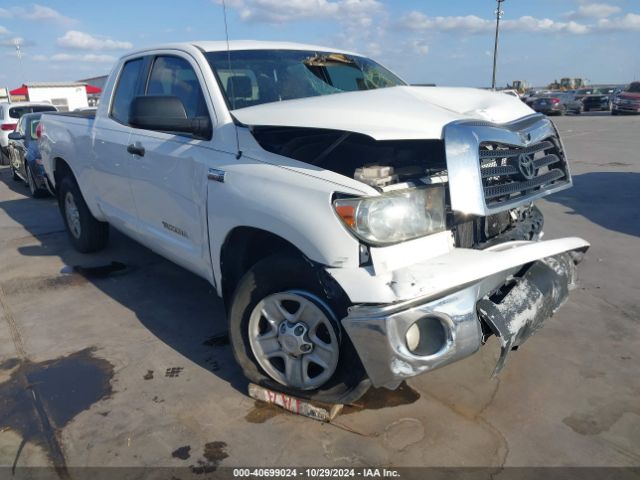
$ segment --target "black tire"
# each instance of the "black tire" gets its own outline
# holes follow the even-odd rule
[[[259,365],[253,353],[249,340],[249,320],[254,307],[266,297],[272,294],[295,290],[309,293],[321,299],[330,308],[336,319],[344,318],[347,314],[348,299],[337,285],[327,289],[321,282],[324,271],[313,267],[302,258],[289,254],[276,254],[260,261],[249,270],[241,279],[234,293],[229,315],[231,343],[234,355],[246,378],[250,381],[267,388],[314,401],[347,404],[352,403],[364,395],[371,385],[354,347],[338,321],[335,326],[340,342],[338,364],[334,373],[325,383],[315,390],[302,390],[288,387],[273,380]],[[341,291],[330,296],[325,291]]]
[[[611,112],[611,116],[612,115],[616,116],[620,114],[619,113],[617,110],[613,109]]]
[[[17,182],[19,182],[22,180],[15,170],[12,164],[10,162],[10,170],[12,175],[12,179]]]
[[[84,200],[77,184],[72,175],[67,174],[63,177],[58,186],[58,201],[60,210],[70,239],[75,249],[82,253],[88,253],[97,251],[103,249],[106,245],[108,241],[109,231],[109,227],[108,223],[99,221],[91,214]],[[66,199],[69,194],[76,205],[78,215],[80,230],[78,236],[73,232],[69,224],[66,208]]]
[[[590,110],[589,108],[583,107],[582,111],[585,112],[589,112]]]
[[[37,187],[33,174],[28,164],[25,161],[25,169],[27,177],[27,185],[29,189],[30,193],[33,198],[39,198],[44,197],[48,193],[47,191]]]

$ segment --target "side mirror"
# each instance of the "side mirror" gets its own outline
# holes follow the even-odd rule
[[[131,103],[129,114],[129,124],[135,128],[158,131],[188,133],[199,139],[211,139],[212,129],[210,118],[204,117],[188,118],[182,101],[177,96],[137,96]]]
[[[15,131],[10,133],[9,132],[8,139],[11,140],[17,141],[24,140],[24,135],[23,135],[18,132]]]

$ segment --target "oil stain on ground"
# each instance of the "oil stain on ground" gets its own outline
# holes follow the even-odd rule
[[[60,273],[67,274],[76,273],[88,279],[105,278],[112,275],[125,273],[127,269],[127,265],[117,261],[113,261],[109,264],[94,266],[83,266],[79,265],[75,266],[64,266]]]
[[[215,472],[222,461],[229,456],[226,451],[227,445],[225,442],[219,441],[215,441],[205,444],[204,449],[203,456],[205,460],[198,460],[196,464],[190,466],[192,473],[197,474],[202,474]]]
[[[0,285],[7,295],[20,294],[26,292],[32,294],[36,291],[47,291],[71,287],[75,287],[87,284],[88,282],[126,273],[131,268],[120,262],[113,261],[109,264],[94,266],[66,266],[62,268],[60,272],[63,275],[51,276],[21,277],[11,279],[11,281],[4,282]]]
[[[23,439],[22,443],[16,454],[15,464],[25,443],[30,442],[40,445],[45,448],[55,465],[65,462],[57,440],[57,432],[70,422],[77,414],[91,407],[94,403],[111,395],[112,389],[110,382],[114,372],[113,367],[108,361],[93,356],[95,349],[88,348],[65,357],[37,363],[22,360],[11,374],[8,380],[0,384],[0,429],[10,429],[20,434]]]
[[[352,405],[345,405],[342,411],[342,415],[350,414],[366,410],[376,410],[384,408],[394,407],[412,404],[420,398],[420,393],[412,388],[403,381],[396,390],[389,390],[385,388],[372,388],[360,399]]]
[[[280,414],[290,414],[287,410],[269,403],[260,400],[256,400],[253,407],[245,417],[245,420],[251,423],[257,424],[264,423],[268,420]]]
[[[172,456],[173,458],[177,458],[183,460],[190,458],[190,452],[191,448],[188,444],[187,446],[183,446],[178,448],[174,451],[172,452]]]

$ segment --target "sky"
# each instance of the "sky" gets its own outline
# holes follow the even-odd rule
[[[226,0],[229,35],[231,39],[249,39],[294,41],[347,49],[372,57],[411,83],[482,87],[490,85],[495,28],[496,0]],[[118,57],[133,49],[169,42],[200,40],[224,40],[223,0],[107,0],[88,2],[84,0],[42,0],[35,4],[0,0],[0,86],[15,88],[23,83],[47,81],[70,81],[107,74]],[[627,83],[640,77],[640,0],[504,0],[498,59],[497,86],[504,86],[514,80],[524,80],[533,85],[542,86],[562,77],[583,77],[594,83]],[[15,41],[20,44],[21,60],[17,55]]]

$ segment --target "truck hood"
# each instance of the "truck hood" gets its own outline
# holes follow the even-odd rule
[[[535,112],[517,98],[503,93],[469,88],[397,86],[389,88],[336,94],[270,103],[233,110],[234,117],[245,125],[254,126],[287,126],[339,130],[360,133],[379,140],[422,139],[442,139],[443,126],[457,120],[475,119],[499,124],[511,122]]]

